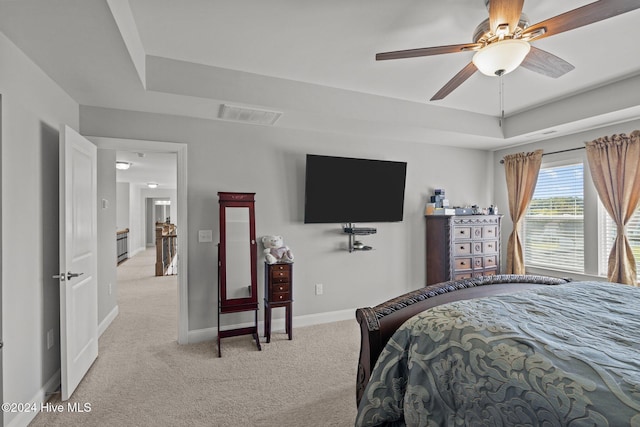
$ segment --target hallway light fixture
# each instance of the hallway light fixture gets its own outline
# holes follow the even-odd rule
[[[121,170],[125,170],[129,169],[132,164],[132,163],[124,161],[116,161],[116,169]]]
[[[148,184],[147,182],[147,187],[153,189],[157,188],[158,186],[158,184],[157,183],[149,182]]]

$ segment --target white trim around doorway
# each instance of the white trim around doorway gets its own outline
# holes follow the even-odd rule
[[[85,136],[100,149],[109,149],[125,151],[156,152],[175,153],[177,157],[177,192],[178,226],[180,230],[188,230],[187,219],[187,144],[183,143],[115,138]],[[178,338],[178,344],[188,344],[188,282],[187,278],[188,254],[188,232],[183,232],[178,240]]]

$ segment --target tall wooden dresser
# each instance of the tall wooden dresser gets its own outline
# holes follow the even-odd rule
[[[502,215],[427,215],[426,220],[426,243],[427,285],[452,280],[456,280],[474,277],[499,274],[500,270],[500,224]]]

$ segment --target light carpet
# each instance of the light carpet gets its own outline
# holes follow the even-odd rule
[[[359,337],[357,322],[353,320],[296,328],[294,323],[294,339],[289,341],[283,331],[272,331],[271,343],[262,342],[262,352],[257,350],[251,335],[223,339],[223,358],[217,358],[216,341],[181,346],[177,344],[177,276],[153,277],[154,251],[149,249],[118,266],[118,295],[119,315],[99,339],[99,357],[73,395],[69,402],[83,408],[87,404],[91,407],[89,412],[70,412],[67,408],[61,413],[42,412],[32,421],[31,426],[244,426],[353,426],[356,417],[355,390]],[[60,404],[58,394],[49,401],[53,405]]]

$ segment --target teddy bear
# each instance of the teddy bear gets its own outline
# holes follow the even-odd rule
[[[279,262],[292,262],[294,258],[293,254],[289,248],[284,245],[283,237],[275,235],[268,235],[261,238],[264,248],[265,259],[268,264],[273,264]]]

